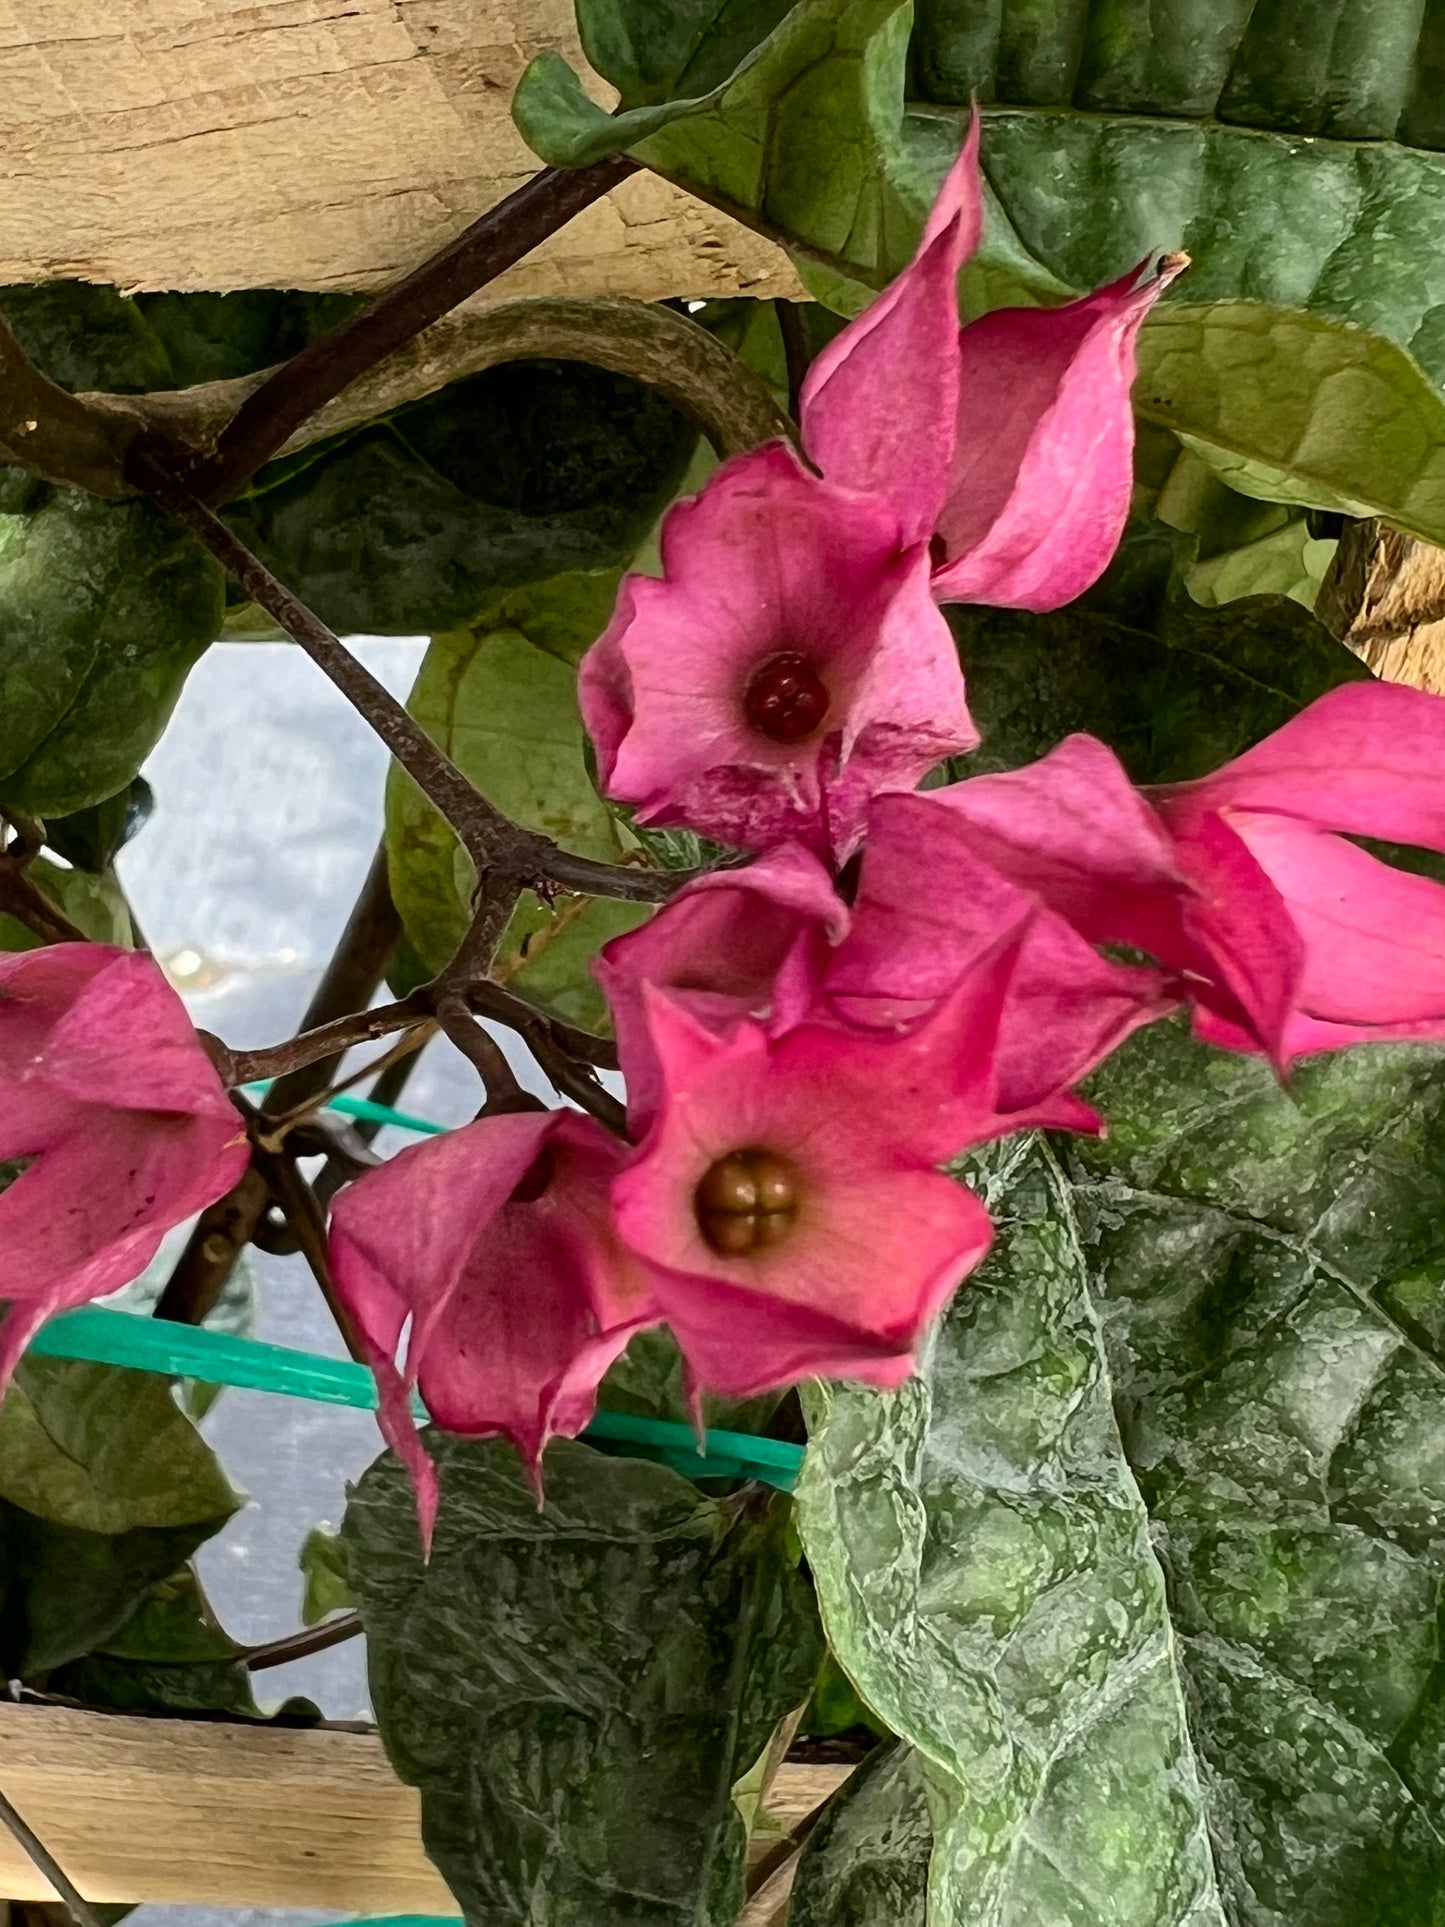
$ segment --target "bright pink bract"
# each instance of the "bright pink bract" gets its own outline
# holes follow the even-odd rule
[[[241,1120],[178,998],[151,957],[98,944],[65,943],[0,958],[0,1163],[25,1162],[26,1168],[0,1194],[0,1297],[11,1307],[0,1328],[0,1395],[29,1339],[50,1315],[110,1293],[136,1278],[156,1255],[164,1233],[219,1197],[241,1177],[249,1155]]]

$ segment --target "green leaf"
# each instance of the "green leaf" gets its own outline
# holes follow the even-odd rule
[[[115,1534],[138,1528],[167,1528],[209,1523],[214,1531],[241,1503],[213,1454],[177,1404],[169,1381],[155,1375],[77,1361],[33,1357],[23,1361],[0,1407],[0,1498],[54,1523],[96,1533]]]
[[[443,1501],[431,1562],[422,1561],[410,1482],[394,1459],[379,1460],[354,1490],[343,1531],[365,1622],[374,1702],[385,1745],[401,1778],[421,1789],[424,1842],[469,1918],[499,1927],[547,1921],[549,1927],[732,1927],[742,1906],[745,1833],[730,1790],[763,1750],[779,1720],[808,1696],[820,1655],[810,1593],[788,1551],[788,1502],[755,1493],[715,1502],[663,1467],[603,1457],[583,1446],[559,1441],[546,1453],[546,1505],[540,1511],[510,1447],[428,1434],[441,1474]]]
[[[99,875],[109,871],[118,853],[148,822],[154,807],[154,795],[148,782],[138,775],[129,785],[98,805],[68,816],[52,818],[45,826],[46,846],[76,868]]]
[[[1136,405],[1142,415],[1172,429],[1239,493],[1363,515],[1381,515],[1429,541],[1445,542],[1445,401],[1406,352],[1361,329],[1252,302],[1217,302],[1209,306],[1175,304],[1156,313],[1141,339]]]
[[[51,281],[40,285],[0,287],[0,311],[26,354],[51,378],[70,390],[130,393],[172,389],[247,374],[288,358],[356,310],[360,297],[254,290],[229,294],[122,293],[115,288],[70,281]]]
[[[1445,1903],[1445,1686],[1436,1657],[1445,1554],[1445,1252],[1438,1205],[1445,1173],[1445,1056],[1437,1049],[1372,1047],[1303,1062],[1285,1095],[1259,1063],[1207,1054],[1174,1024],[1138,1036],[1093,1081],[1091,1094],[1112,1121],[1109,1145],[1066,1147],[1076,1209],[1097,1281],[1121,1424],[1148,1503],[1169,1581],[1176,1640],[1192,1697],[1191,1726],[1208,1773],[1212,1827],[1231,1920],[1345,1927],[1434,1920]]]
[[[0,1672],[11,1678],[41,1673],[77,1658],[118,1632],[153,1584],[176,1571],[202,1541],[219,1531],[240,1503],[214,1456],[176,1404],[167,1381],[115,1368],[33,1358],[23,1361],[0,1407]]]
[[[224,515],[233,528],[307,604],[339,631],[416,635],[470,624],[500,592],[567,572],[607,569],[625,561],[677,487],[697,439],[696,429],[656,394],[629,379],[576,363],[537,361],[499,367],[460,382],[377,423],[267,468]]]
[[[154,1586],[123,1625],[92,1652],[50,1673],[47,1689],[91,1707],[138,1713],[208,1713],[251,1722],[271,1718],[255,1700],[243,1650],[219,1625],[191,1567],[185,1567]],[[306,1699],[291,1699],[279,1710],[288,1722],[320,1718],[319,1710]]]
[[[45,897],[60,910],[92,941],[131,948],[134,938],[128,905],[113,873],[98,875],[84,870],[62,867],[43,856],[36,857],[28,868],[28,876]],[[0,951],[16,952],[38,947],[41,941],[28,927],[12,916],[0,913]]]
[[[334,1612],[355,1609],[356,1599],[351,1587],[345,1547],[339,1533],[317,1526],[308,1532],[299,1556],[299,1563],[305,1582],[301,1619],[305,1626],[313,1625]]]
[[[983,734],[982,749],[952,765],[957,775],[1014,766],[1042,754],[1075,729],[1097,734],[1117,752],[1134,780],[1144,782],[1186,780],[1226,762],[1332,686],[1369,675],[1359,659],[1295,602],[1281,597],[1252,597],[1204,610],[1185,591],[1177,573],[1190,545],[1157,527],[1134,531],[1100,585],[1079,601],[1048,617],[958,605],[945,611],[960,645],[972,713]]]
[[[408,702],[411,712],[478,788],[513,819],[543,831],[576,853],[616,863],[637,847],[593,788],[587,767],[572,664],[604,626],[616,595],[617,573],[571,575],[495,601],[477,627],[434,638]],[[408,939],[427,971],[446,964],[467,928],[475,876],[453,833],[404,772],[393,765],[387,787],[387,845],[393,895]],[[497,973],[529,998],[584,1028],[604,1023],[605,1007],[587,966],[603,942],[640,922],[646,913],[634,905],[566,897],[550,908],[528,894],[514,917],[502,946]]]
[[[29,814],[63,816],[101,802],[129,785],[162,731],[190,669],[220,628],[223,578],[218,565],[152,506],[139,502],[110,503],[55,489],[25,514],[0,515],[0,705],[6,720],[0,751],[0,803]]]
[[[956,1927],[1111,1922],[1116,1927],[1222,1927],[1201,1791],[1149,1521],[1114,1424],[1110,1380],[1065,1185],[1048,1153],[1024,1140],[998,1153],[984,1191],[1000,1226],[995,1251],[946,1313],[914,1380],[887,1396],[840,1385],[821,1387],[810,1398],[815,1421],[797,1497],[799,1524],[832,1647],[869,1704],[928,1760],[938,1829],[930,1878],[932,1917]]]
[[[919,1756],[904,1744],[876,1748],[829,1800],[802,1853],[788,1908],[788,1927],[927,1927],[926,1895],[933,1836],[924,1771]]]
[[[800,0],[785,13],[765,0],[726,10],[712,5],[675,10],[679,27],[685,19],[722,19],[732,36],[704,39],[698,61],[675,80],[713,83],[706,93],[659,103],[655,91],[667,82],[667,62],[643,72],[615,47],[597,48],[599,68],[627,94],[630,85],[651,102],[613,119],[588,101],[580,83],[555,53],[540,56],[527,71],[514,99],[514,116],[535,151],[554,164],[566,164],[628,147],[648,164],[769,232],[791,239],[829,266],[880,280],[909,256],[938,173],[933,152],[918,157],[902,138],[901,106],[910,12],[905,0]],[[623,9],[584,3],[580,19],[616,18]],[[777,26],[743,55],[743,42],[772,20]],[[657,13],[626,9],[652,28]]]

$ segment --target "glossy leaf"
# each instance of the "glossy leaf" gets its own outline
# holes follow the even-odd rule
[[[0,516],[0,705],[6,720],[0,751],[0,803],[35,816],[66,815],[103,801],[130,784],[163,729],[190,668],[219,631],[223,578],[219,566],[153,507],[138,501],[107,503],[67,491],[44,491],[28,512]]]
[[[410,1484],[394,1459],[379,1460],[354,1491],[343,1531],[367,1633],[372,1690],[383,1738],[400,1777],[421,1789],[424,1841],[468,1917],[495,1927],[599,1927],[732,1927],[741,1908],[745,1833],[730,1792],[765,1747],[779,1720],[808,1696],[820,1656],[809,1590],[788,1553],[788,1502],[754,1495],[712,1501],[671,1471],[560,1441],[545,1457],[546,1505],[540,1509],[507,1445],[431,1435],[444,1495],[430,1564],[423,1563]]]
[[[954,763],[956,774],[1011,767],[1042,754],[1073,730],[1097,734],[1115,750],[1136,782],[1184,780],[1214,769],[1290,718],[1304,703],[1339,683],[1369,675],[1361,661],[1293,600],[1250,596],[1217,609],[1202,609],[1184,589],[1180,568],[1192,559],[1192,544],[1157,526],[1134,530],[1109,573],[1089,595],[1049,617],[957,605],[946,612],[960,644],[972,712],[984,738],[979,751]]]
[[[513,109],[525,136],[544,159],[563,164],[629,146],[649,164],[768,231],[790,238],[829,265],[879,281],[908,258],[926,212],[937,153],[917,155],[902,140],[901,106],[910,12],[905,0],[798,0],[733,71],[704,96],[641,108],[615,121],[590,103],[557,54],[539,56],[518,89]],[[736,17],[759,25],[778,10],[759,5]],[[609,75],[627,92],[627,74],[621,68]]]
[[[811,1443],[798,1490],[799,1521],[831,1644],[868,1703],[929,1762],[938,1831],[930,1877],[930,1917],[954,1927],[1035,1927],[1107,1918],[1118,1927],[1224,1927],[1160,1570],[1150,1542],[1148,1517],[1114,1424],[1110,1380],[1065,1185],[1048,1153],[1021,1141],[996,1156],[984,1190],[1000,1226],[995,1252],[945,1313],[916,1379],[883,1397],[840,1384],[813,1393]]]
[[[904,1744],[877,1747],[829,1800],[800,1857],[787,1917],[788,1927],[927,1927],[927,1882],[934,1837],[924,1772],[919,1756]]]
[[[240,1502],[210,1450],[177,1405],[167,1382],[144,1374],[75,1362],[33,1359],[23,1362],[0,1408],[0,1668],[9,1678],[47,1671],[92,1650],[126,1623],[152,1585],[176,1571],[202,1541],[221,1529]]]
[[[433,639],[411,694],[409,709],[486,796],[516,820],[543,831],[577,853],[616,863],[637,846],[597,794],[588,773],[571,661],[594,639],[612,609],[617,575],[566,576],[495,603],[479,626]],[[442,818],[399,769],[392,767],[387,789],[387,843],[392,890],[408,939],[426,970],[445,965],[467,927],[475,876]],[[605,1020],[605,1006],[589,975],[590,960],[604,941],[639,922],[645,913],[630,905],[565,897],[548,908],[529,895],[521,904],[502,944],[498,973],[517,990],[575,1023],[596,1029]]]
[[[627,378],[574,363],[537,361],[508,365],[472,377],[356,432],[263,470],[249,492],[225,510],[232,527],[306,603],[338,630],[382,634],[437,633],[472,621],[498,593],[565,572],[607,569],[628,558],[680,481],[697,437],[695,428],[658,396]]]

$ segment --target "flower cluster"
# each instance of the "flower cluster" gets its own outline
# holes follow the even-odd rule
[[[536,1476],[547,1440],[585,1427],[604,1373],[643,1326],[670,1326],[696,1389],[746,1397],[820,1373],[892,1387],[910,1373],[921,1334],[991,1241],[987,1211],[944,1167],[964,1151],[1026,1126],[1102,1131],[1078,1083],[1133,1030],[1184,1006],[1203,1040],[1273,1062],[1366,1039],[1445,1037],[1445,888],[1376,859],[1355,838],[1445,847],[1445,703],[1410,689],[1365,682],[1338,689],[1211,778],[1139,790],[1103,743],[1073,735],[1032,766],[919,791],[920,778],[977,741],[941,599],[1048,610],[1074,598],[1101,573],[1120,537],[1130,484],[1133,347],[1142,320],[1179,263],[1169,260],[1059,309],[1000,311],[959,329],[955,281],[980,229],[975,134],[946,182],[911,267],[815,360],[802,392],[802,452],[778,442],[731,461],[665,519],[661,578],[629,577],[579,680],[603,787],[649,824],[682,824],[754,857],[702,876],[598,959],[627,1087],[627,1141],[573,1110],[493,1116],[404,1152],[342,1191],[331,1215],[334,1282],[380,1384],[383,1431],[411,1468],[429,1532],[436,1476],[413,1426],[413,1393],[446,1428],[509,1436]],[[244,1160],[235,1112],[150,961],[91,946],[62,946],[0,963],[0,1158],[34,1161],[0,1198],[0,1294],[13,1305],[0,1342],[0,1384],[42,1318],[133,1277],[167,1227],[228,1187]]]

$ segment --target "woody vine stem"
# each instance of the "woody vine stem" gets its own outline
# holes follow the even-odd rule
[[[489,1112],[533,1104],[476,1017],[503,1023],[520,1036],[553,1086],[620,1135],[625,1113],[595,1074],[616,1062],[609,1042],[549,1018],[488,979],[496,950],[519,895],[529,888],[548,902],[564,891],[642,903],[661,903],[688,880],[688,873],[605,864],[574,855],[510,819],[481,794],[318,616],[267,570],[215,510],[327,405],[631,173],[637,164],[620,156],[578,169],[544,169],[388,291],[249,389],[225,423],[202,440],[186,439],[186,396],[156,397],[151,411],[120,399],[72,396],[39,373],[0,321],[0,455],[49,479],[107,496],[143,492],[201,543],[341,690],[453,829],[479,875],[472,926],[449,965],[434,981],[396,1003],[368,1009],[398,931],[381,852],[298,1036],[269,1050],[232,1053],[217,1041],[213,1051],[228,1084],[277,1079],[260,1108],[243,1107],[259,1156],[234,1191],[203,1214],[158,1306],[158,1315],[197,1323],[214,1302],[245,1244],[257,1236],[307,1251],[317,1198],[297,1169],[289,1115],[316,1107],[342,1054],[353,1045],[425,1026],[441,1028],[474,1064],[485,1085]],[[700,369],[696,350],[682,342],[686,371],[676,385],[696,401],[700,425],[726,453],[786,429],[756,379],[737,362],[719,372],[713,343]],[[0,855],[0,903],[47,943],[80,937],[24,872],[37,846],[32,826],[18,825]],[[642,378],[668,347],[650,339],[636,351]],[[615,341],[605,359],[617,366]]]

